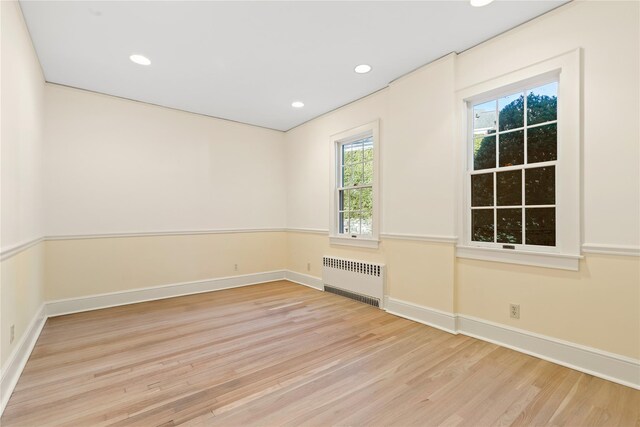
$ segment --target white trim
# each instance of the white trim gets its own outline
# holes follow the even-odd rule
[[[490,342],[570,368],[636,389],[640,389],[640,360],[635,359],[547,336],[464,315],[458,315],[458,332],[462,334]]]
[[[243,228],[239,229],[216,229],[194,230],[179,230],[157,231],[142,232],[120,233],[87,234],[67,235],[60,235],[46,236],[45,240],[49,241],[64,240],[91,239],[116,238],[143,237],[163,236],[184,235],[220,234],[247,233],[272,232],[286,232],[286,228]]]
[[[217,234],[251,233],[296,231],[315,232],[323,234],[328,234],[328,230],[300,229],[274,228],[257,228],[255,229],[220,229],[198,230],[184,230],[139,232],[123,233],[82,234],[45,236],[33,239],[0,251],[0,262],[8,259],[44,241],[72,240],[95,239],[120,238],[143,237],[170,236]]]
[[[285,280],[287,280],[299,284],[310,287],[317,290],[324,291],[324,286],[322,278],[301,273],[289,270],[285,270]]]
[[[579,261],[584,258],[579,255],[553,253],[533,252],[526,252],[514,250],[481,247],[456,246],[456,257],[461,258],[516,264],[575,271],[579,271]]]
[[[3,261],[12,257],[32,247],[45,240],[45,237],[39,237],[8,248],[4,249],[0,252],[0,261]]]
[[[44,302],[39,308],[29,324],[26,330],[2,367],[2,373],[0,379],[0,416],[1,416],[19,379],[22,372],[33,350],[47,319],[46,312],[46,305]]]
[[[634,256],[640,256],[640,246],[623,245],[603,244],[590,244],[586,243],[582,245],[582,252],[587,253],[606,254],[611,255]]]
[[[380,235],[381,239],[405,240],[424,241],[428,242],[445,243],[455,243],[459,240],[457,236],[450,236],[428,235],[409,234],[397,233],[381,233]]]
[[[56,300],[47,302],[47,315],[51,317],[111,307],[182,296],[214,291],[285,279],[285,269],[267,272],[250,274],[186,282],[143,288],[99,294],[73,298]]]
[[[385,309],[388,313],[440,329],[453,334],[457,334],[456,327],[456,315],[452,313],[443,311],[436,309],[411,303],[401,300],[385,296]]]
[[[329,236],[330,244],[335,245],[339,245],[359,247],[371,248],[378,249],[380,241],[376,239],[362,238],[353,238],[338,236]]]
[[[330,230],[326,229],[322,229],[302,228],[288,228],[287,227],[286,232],[295,232],[300,233],[317,234],[328,235]]]
[[[612,353],[548,336],[477,318],[471,316],[447,312],[395,299],[387,296],[385,300],[386,312],[456,334],[461,334],[489,342],[601,378],[640,390],[640,360]]]

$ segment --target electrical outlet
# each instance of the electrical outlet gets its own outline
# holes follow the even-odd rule
[[[311,267],[311,265],[308,261],[307,266],[307,271],[310,271]]]
[[[13,343],[13,342],[15,338],[15,325],[11,325],[10,330],[10,344]]]
[[[519,319],[520,317],[520,305],[518,304],[510,304],[510,317],[515,319]]]
[[[234,271],[238,271],[238,264],[234,264]]]

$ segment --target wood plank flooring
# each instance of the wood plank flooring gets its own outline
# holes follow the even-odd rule
[[[283,281],[260,285],[49,318],[1,420],[2,427],[59,425],[78,426],[127,425],[154,426],[189,425],[243,426],[408,425],[424,426],[555,425],[585,426],[590,425],[640,426],[640,392],[470,337],[452,335],[351,300]]]

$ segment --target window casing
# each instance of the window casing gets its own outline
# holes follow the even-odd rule
[[[335,158],[332,185],[332,205],[331,209],[332,221],[331,243],[371,247],[377,247],[378,243],[378,124],[377,121],[332,136],[332,145],[335,154]]]
[[[459,184],[457,257],[572,270],[579,270],[581,234],[581,115],[581,49],[571,51],[457,91],[456,98],[460,108],[457,113],[460,139],[457,146],[460,154]],[[526,110],[530,89],[536,95],[549,95],[548,88],[541,94],[539,88],[550,84],[557,89],[556,102],[557,114],[555,118],[542,115],[526,116]],[[520,98],[521,119],[501,128],[499,111]],[[493,114],[494,106],[481,108],[482,104],[494,102],[496,123],[476,121],[475,113]],[[485,156],[477,156],[481,141],[484,146]],[[548,144],[555,129],[557,145]],[[485,139],[495,135],[495,145]],[[475,190],[472,179],[477,180]]]

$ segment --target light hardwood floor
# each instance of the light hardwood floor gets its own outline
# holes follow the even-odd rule
[[[0,422],[3,427],[58,425],[81,426],[116,425],[167,426],[180,424],[233,426],[426,425],[471,426],[498,425],[601,425],[640,426],[640,392],[470,337],[452,335],[341,297],[282,281],[266,284],[88,312],[49,319]]]

